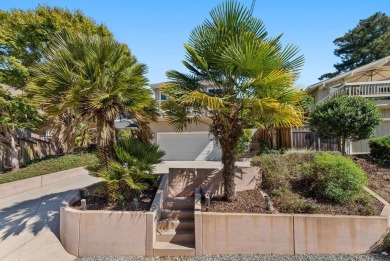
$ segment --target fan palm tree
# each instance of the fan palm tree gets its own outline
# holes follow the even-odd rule
[[[294,83],[303,64],[304,60],[303,56],[297,56],[299,49],[291,44],[282,49],[279,37],[269,38],[262,21],[252,16],[251,12],[240,4],[233,1],[227,1],[215,7],[210,13],[211,19],[207,19],[190,33],[189,44],[185,44],[186,55],[183,64],[190,72],[186,74],[175,71],[167,71],[168,80],[163,89],[164,94],[168,96],[168,100],[165,104],[170,123],[177,131],[182,131],[190,124],[204,122],[205,117],[210,118],[209,130],[220,144],[222,155],[224,186],[225,197],[229,201],[233,201],[235,197],[234,171],[238,140],[242,136],[243,130],[246,126],[263,126],[261,120],[266,114],[271,116],[273,126],[287,127],[298,126],[302,124],[302,109],[299,102],[304,96],[304,92],[294,87]],[[216,91],[210,94],[204,87],[205,84],[215,86]]]
[[[129,137],[120,140],[120,142],[114,146],[115,158],[109,161],[108,168],[97,171],[97,175],[106,183],[109,201],[113,204],[119,203],[123,205],[124,201],[130,201],[132,196],[136,193],[142,192],[150,186],[151,182],[155,179],[156,175],[153,174],[153,164],[160,163],[162,158],[165,154],[164,150],[159,149],[158,145],[152,144],[150,142],[144,143],[135,138]]]
[[[44,53],[44,62],[36,65],[33,69],[33,77],[29,87],[29,91],[35,100],[49,115],[57,117],[66,114],[73,114],[91,127],[97,127],[97,147],[102,166],[107,167],[109,160],[113,158],[113,150],[116,140],[115,119],[119,114],[130,115],[143,122],[154,119],[157,114],[156,106],[149,90],[145,88],[147,81],[145,75],[147,71],[146,65],[138,62],[126,45],[121,44],[110,38],[106,38],[96,35],[89,37],[82,34],[70,35],[62,33],[55,35],[51,45]]]

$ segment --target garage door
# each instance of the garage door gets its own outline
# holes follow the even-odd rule
[[[200,132],[196,133],[193,132],[189,133],[157,133],[157,142],[162,150],[163,149],[166,153],[164,160],[171,161],[182,161],[205,160],[220,160],[220,151],[211,137],[208,132]]]

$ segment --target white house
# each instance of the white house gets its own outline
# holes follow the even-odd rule
[[[316,104],[324,101],[332,97],[342,94],[346,94],[350,96],[361,96],[371,100],[380,110],[382,118],[382,123],[377,127],[375,136],[378,137],[384,136],[390,134],[390,55],[384,58],[332,78],[312,85],[305,90],[314,97],[314,101]],[[350,142],[348,148],[348,154],[364,154],[369,152],[368,140],[362,140],[364,141]]]

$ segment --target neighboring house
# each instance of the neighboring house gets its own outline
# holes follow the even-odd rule
[[[157,121],[150,123],[150,126],[154,136],[153,142],[157,143],[166,153],[164,160],[186,161],[201,160],[217,161],[221,159],[221,154],[220,149],[216,141],[210,133],[209,135],[209,128],[207,124],[211,122],[211,120],[205,117],[205,123],[198,123],[197,125],[193,125],[189,127],[182,132],[178,133],[168,124],[167,118],[162,109],[161,114]],[[163,102],[167,100],[167,97],[160,92],[160,90],[162,83],[152,84],[150,86],[154,92],[155,97],[160,107]],[[216,90],[211,84],[204,84],[205,91],[212,93]]]
[[[390,56],[384,58],[358,68],[330,79],[309,86],[306,91],[314,97],[314,102],[317,104],[322,102],[332,97],[342,94],[346,94],[350,96],[359,96],[368,98],[380,109],[383,122],[377,127],[375,136],[378,137],[390,134]],[[354,142],[350,142],[348,148],[348,154],[362,154],[370,152],[367,139],[362,141]]]

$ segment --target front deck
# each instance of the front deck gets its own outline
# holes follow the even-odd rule
[[[388,100],[390,97],[390,81],[377,81],[373,82],[360,82],[346,83],[340,86],[336,91],[332,92],[327,96],[318,102],[320,103],[330,98],[339,96],[340,95],[345,94],[349,96],[357,96],[369,98],[375,98],[375,100]]]

